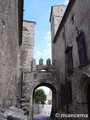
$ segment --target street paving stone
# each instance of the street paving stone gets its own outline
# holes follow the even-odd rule
[[[35,115],[33,119],[34,120],[51,120],[50,117],[51,116],[39,115]]]

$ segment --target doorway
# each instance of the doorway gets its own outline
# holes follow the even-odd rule
[[[87,90],[87,96],[88,108],[88,112],[89,120],[90,120],[90,84]]]
[[[40,120],[43,119],[47,120],[51,120],[52,117],[53,119],[53,114],[55,117],[55,113],[57,108],[57,96],[55,87],[53,85],[46,83],[42,83],[44,84],[40,84],[36,86],[33,92],[33,120],[38,120],[36,119]],[[44,91],[45,88],[45,86],[47,90],[48,88],[48,93],[47,94],[45,93],[46,94],[46,98],[47,98],[45,102],[44,103],[45,104],[41,104],[43,103],[42,101],[38,103],[40,104],[36,104],[35,101],[35,96],[34,96],[36,92],[37,91],[43,89]],[[37,100],[36,101],[37,103]]]

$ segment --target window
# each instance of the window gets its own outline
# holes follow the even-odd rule
[[[66,104],[67,100],[66,102],[66,97],[65,88],[65,84],[61,84],[60,87],[60,94],[61,100],[61,104]]]
[[[76,36],[78,50],[79,59],[80,65],[82,65],[87,62],[87,57],[85,43],[85,39],[84,32],[83,31],[79,31],[77,38]]]
[[[66,89],[66,94],[67,102],[69,105],[72,101],[72,90],[71,81],[66,81],[65,85]]]
[[[73,14],[71,18],[71,23],[74,24],[75,18],[75,16]]]
[[[73,64],[72,51],[72,47],[67,47],[66,52],[66,68],[68,73],[72,73],[73,71]]]
[[[61,103],[64,104],[70,104],[72,101],[72,92],[71,81],[66,81],[65,84],[61,84],[60,87],[60,93],[61,97],[60,95],[61,99]]]

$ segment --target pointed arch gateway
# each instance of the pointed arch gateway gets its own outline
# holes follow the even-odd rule
[[[80,108],[83,108],[82,111],[79,111],[85,114],[88,114],[90,120],[90,75],[86,73],[82,73],[84,74],[81,76],[81,78],[78,89],[78,102],[83,106]]]

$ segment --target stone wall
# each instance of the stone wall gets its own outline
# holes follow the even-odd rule
[[[16,103],[17,90],[18,70],[18,54],[19,40],[19,36],[18,31],[19,33],[18,13],[18,0],[4,0],[0,1],[0,110],[7,107],[11,105],[15,105]]]
[[[33,94],[35,90],[36,89],[41,86],[45,86],[49,87],[52,91],[52,103],[53,109],[52,114],[53,112],[53,117],[55,117],[54,115],[57,110],[58,103],[57,94],[57,86],[58,82],[57,84],[58,79],[57,81],[58,77],[57,72],[54,66],[51,65],[51,60],[49,59],[48,58],[45,66],[43,63],[43,59],[40,59],[39,61],[39,65],[37,65],[35,64],[35,60],[32,61],[32,64],[31,71],[27,69],[25,69],[25,68],[21,70],[21,76],[22,74],[21,81],[21,92],[19,96],[21,96],[20,101],[19,100],[21,108],[25,111],[28,116],[29,114],[29,119],[32,120],[32,117],[31,117],[33,114],[32,109],[33,111]]]
[[[63,84],[65,83],[65,79],[70,80],[72,84],[72,104],[69,105],[69,113],[88,113],[87,104],[87,100],[86,102],[81,96],[81,100],[79,102],[78,100],[80,93],[82,90],[82,88],[81,87],[77,87],[84,83],[81,82],[83,74],[86,73],[84,74],[90,75],[89,67],[90,67],[89,63],[90,59],[90,39],[90,5],[90,1],[86,0],[88,1],[77,0],[75,1],[70,1],[60,25],[58,30],[52,43],[52,56],[53,56],[52,60],[56,65],[56,67],[59,72],[59,86],[58,86],[60,89],[60,84],[63,83]],[[86,49],[87,57],[88,61],[86,62],[89,64],[85,64],[82,66],[80,66],[78,52],[77,44],[76,39],[79,30],[83,31],[85,36]],[[66,70],[67,66],[65,60],[65,53],[67,46],[70,47],[72,46],[72,50],[73,64],[73,73],[69,74]],[[60,109],[62,105],[60,103],[59,107],[59,111],[61,111],[65,112],[64,109],[60,110]],[[85,96],[85,94],[87,94],[85,90],[82,95],[83,96]],[[87,89],[89,82],[86,87],[86,89]],[[87,81],[86,77],[85,80]],[[84,102],[82,102],[83,100],[84,100]],[[77,107],[78,106],[80,107]]]
[[[23,31],[22,44],[20,50],[20,66],[23,68],[27,68],[25,69],[31,70],[31,63],[33,59],[33,55],[34,51],[33,52],[34,44],[35,30],[35,25],[36,23],[32,21],[28,21],[24,20],[23,23]]]

